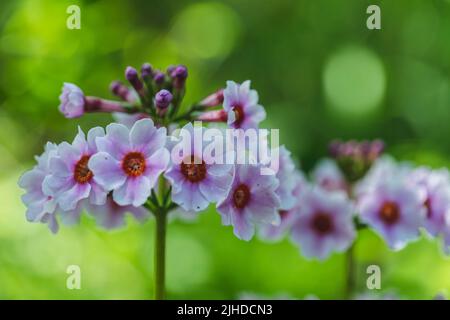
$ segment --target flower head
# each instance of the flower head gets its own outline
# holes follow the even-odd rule
[[[255,225],[260,224],[279,224],[280,220],[278,213],[278,209],[280,206],[280,201],[275,191],[280,183],[274,175],[260,175],[261,165],[241,165],[239,164],[235,166],[235,172],[232,184],[227,196],[222,202],[218,204],[217,209],[222,217],[222,223],[225,225],[233,225],[234,233],[237,237],[243,240],[249,240],[253,237],[255,230]]]
[[[85,97],[81,89],[77,86],[71,83],[64,83],[61,94],[59,98],[61,103],[60,102],[59,108],[60,112],[67,118],[74,118],[79,117],[83,115],[85,111]]]
[[[397,250],[401,249],[409,242],[418,238],[419,234],[419,228],[423,225],[425,214],[425,208],[423,204],[423,198],[418,190],[404,179],[395,177],[387,177],[382,181],[378,182],[358,199],[359,214],[362,221],[377,231],[385,240],[392,249]]]
[[[232,181],[232,165],[217,162],[204,151],[207,150],[220,150],[214,147],[214,140],[210,145],[199,141],[197,137],[203,138],[203,129],[199,127],[194,127],[190,122],[181,129],[180,134],[181,140],[173,146],[172,151],[175,148],[183,150],[182,159],[175,161],[172,160],[171,164],[165,175],[172,187],[172,201],[178,204],[186,211],[200,211],[205,209],[210,203],[219,201],[225,198]],[[225,155],[214,154],[216,158],[220,155],[222,160]]]
[[[94,175],[94,181],[109,191],[113,191],[113,200],[118,204],[122,206],[131,205],[136,206],[140,206],[145,203],[160,174],[166,169],[169,161],[169,152],[164,148],[166,140],[166,128],[161,128],[157,129],[154,125],[152,119],[143,119],[136,122],[130,130],[124,125],[114,123],[107,126],[105,136],[97,138],[96,142],[99,152],[91,157],[88,164]]]
[[[227,86],[223,93],[224,100],[223,101],[223,108],[228,114],[227,124],[236,129],[240,128],[244,129],[253,128],[257,128],[260,122],[266,118],[266,114],[264,108],[258,104],[258,95],[256,91],[250,89],[250,81],[248,80],[240,84],[231,81],[227,81]]]
[[[88,162],[91,156],[97,152],[97,148],[95,143],[95,139],[104,135],[104,129],[97,127],[88,131],[87,138],[81,128],[71,144],[63,142],[57,147],[57,156],[52,157],[50,160],[51,173],[45,179],[43,185],[46,190],[55,197],[58,204],[63,211],[68,211],[80,209],[80,203],[87,198],[91,204],[101,205],[105,203],[106,199],[106,191],[93,180],[94,175],[88,166]]]
[[[327,191],[319,187],[312,187],[304,192],[299,213],[295,222],[293,223],[291,236],[293,241],[301,246],[301,253],[308,258],[326,259],[333,251],[342,252],[349,248],[353,241],[356,234],[353,222],[354,207],[346,195],[341,192],[333,192]]]
[[[27,206],[26,217],[29,222],[38,222],[47,223],[50,230],[55,234],[58,230],[58,224],[56,218],[57,204],[53,196],[43,189],[43,182],[45,178],[50,172],[50,159],[57,155],[57,147],[55,144],[48,142],[45,147],[45,150],[43,154],[36,158],[37,164],[33,169],[26,172],[21,176],[18,183],[20,187],[26,190],[26,192],[22,197],[22,202]]]

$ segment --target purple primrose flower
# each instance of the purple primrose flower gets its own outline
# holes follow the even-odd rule
[[[109,191],[113,191],[113,200],[121,206],[132,205],[136,207],[144,204],[151,193],[151,191],[160,175],[167,167],[169,160],[169,153],[165,147],[166,139],[166,128],[156,128],[151,119],[143,119],[136,122],[130,130],[124,125],[114,123],[106,126],[106,136],[97,138],[96,142],[99,152],[91,157],[88,164],[94,175],[94,181]]]
[[[260,175],[261,165],[241,165],[239,164],[235,166],[235,172],[233,182],[226,198],[222,202],[218,204],[217,209],[221,216],[223,225],[233,225],[234,233],[239,239],[245,240],[249,240],[253,237],[255,230],[255,225],[262,224],[273,224],[278,225],[281,221],[277,210],[280,206],[280,201],[275,191],[278,187],[279,183],[278,179],[273,175]]]

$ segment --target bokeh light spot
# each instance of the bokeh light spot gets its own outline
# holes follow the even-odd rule
[[[180,53],[189,57],[204,59],[218,58],[225,57],[230,52],[234,45],[240,29],[240,22],[234,11],[224,4],[218,3],[198,3],[190,6],[179,14],[175,21],[171,35],[179,47]]]
[[[354,115],[358,116],[370,114],[380,105],[385,93],[386,81],[386,77],[383,65],[378,56],[371,51],[363,47],[357,46],[348,46],[331,55],[325,66],[323,74],[323,84],[326,97],[331,106],[339,112],[348,115]]]

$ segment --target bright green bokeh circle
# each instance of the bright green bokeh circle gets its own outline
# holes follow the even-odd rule
[[[385,94],[386,80],[383,64],[377,55],[371,51],[363,47],[357,46],[350,46],[333,53],[325,65],[323,76],[323,84],[326,97],[330,105],[338,112],[350,115],[364,115],[372,113],[380,104]]]

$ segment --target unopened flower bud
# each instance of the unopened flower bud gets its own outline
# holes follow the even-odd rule
[[[216,110],[205,112],[198,116],[197,120],[208,122],[226,122],[227,120],[228,115],[226,111],[222,109],[218,110]]]
[[[171,78],[173,78],[173,83],[174,87],[179,89],[180,88],[184,87],[185,82],[187,77],[188,77],[188,72],[186,67],[182,65],[179,65],[172,70],[170,74]]]
[[[205,107],[213,107],[222,104],[224,99],[223,90],[224,89],[221,89],[216,92],[208,96],[202,100],[199,104],[200,106]]]
[[[59,108],[60,112],[67,118],[74,118],[82,116],[86,110],[85,109],[85,103],[86,105],[85,97],[81,89],[77,86],[73,84],[69,83],[64,83],[61,94],[59,98],[61,102]]]
[[[128,80],[135,90],[139,92],[143,87],[143,85],[140,79],[139,78],[137,70],[134,68],[129,66],[126,68],[125,75],[126,79]]]
[[[141,75],[144,80],[147,81],[153,76],[153,69],[150,63],[144,63],[141,68]]]
[[[153,77],[153,79],[156,85],[158,86],[162,86],[164,82],[165,78],[165,74],[160,71],[156,71]]]
[[[173,98],[172,94],[167,90],[163,89],[164,90],[160,90],[155,96],[155,98],[154,100],[156,108],[161,112],[165,113],[165,112]]]
[[[110,89],[112,93],[123,100],[131,103],[135,103],[137,98],[135,94],[131,91],[130,92],[129,88],[119,81],[113,81],[110,86]]]

